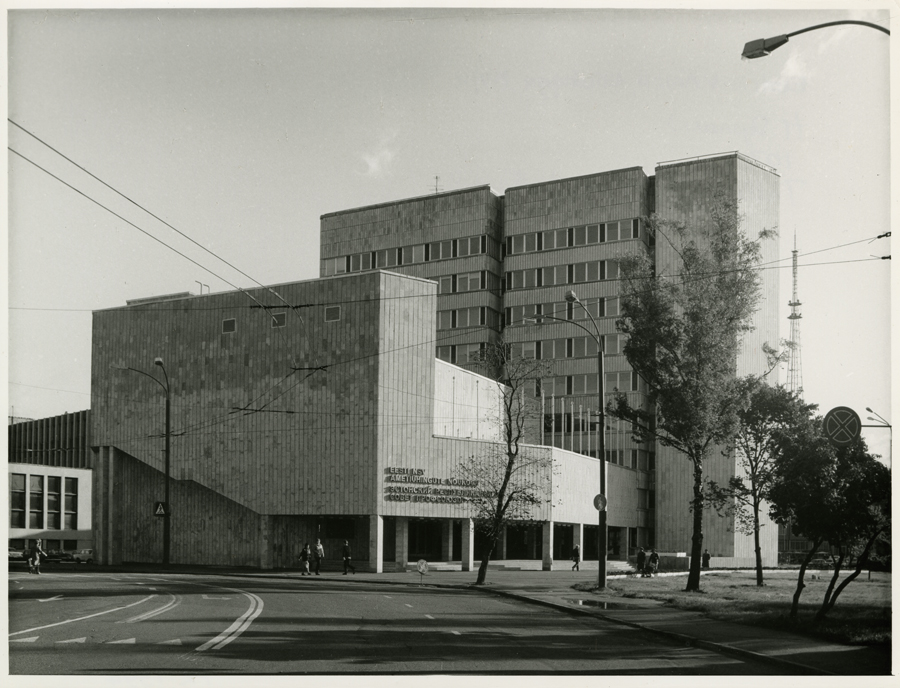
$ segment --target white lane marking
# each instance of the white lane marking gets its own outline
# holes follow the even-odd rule
[[[461,633],[455,630],[450,632],[454,634],[455,635],[461,635]]]
[[[167,645],[182,645],[182,641],[179,639],[173,639],[175,640],[163,641],[156,644]]]
[[[426,614],[425,617],[429,619],[434,620],[435,617],[434,617],[430,615]]]
[[[10,637],[40,630],[83,620],[125,609],[141,604],[155,597],[155,595],[151,595],[129,605],[117,607],[111,609],[80,617],[42,626],[24,630],[8,634],[8,637]]]
[[[159,615],[179,605],[181,601],[181,597],[170,594],[169,595],[172,599],[163,606],[145,613],[117,623],[136,623]]]
[[[204,594],[203,593],[202,598],[206,600],[228,600],[232,598],[228,596],[211,596]]]
[[[410,604],[405,604],[405,606],[409,607],[407,608],[412,608],[412,605]]]
[[[250,600],[251,604],[247,611],[230,626],[218,636],[197,648],[195,652],[202,652],[208,649],[220,649],[234,640],[246,630],[259,615],[262,611],[264,605],[262,599],[254,594],[231,588],[227,589],[239,591]]]
[[[114,641],[110,641],[105,644],[136,644],[136,638],[128,638],[130,639],[126,639]]]
[[[386,598],[387,599],[392,599],[392,597],[390,596],[384,595],[382,596]]]
[[[59,599],[60,599],[64,596],[61,595],[57,595],[55,596],[50,598],[42,599],[38,599],[38,601],[43,603],[44,602],[53,601]]]
[[[86,639],[86,637],[82,637],[80,638],[71,639],[69,640],[57,641],[57,644],[80,643],[85,643]]]
[[[23,643],[34,642],[40,637],[38,636],[33,636],[33,637],[21,639],[17,639],[9,641],[10,642],[21,642]]]

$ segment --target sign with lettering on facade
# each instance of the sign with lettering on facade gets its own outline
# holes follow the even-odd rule
[[[449,503],[456,504],[465,502],[467,498],[484,496],[484,491],[477,490],[478,481],[455,478],[443,478],[428,476],[425,470],[420,468],[388,467],[385,471],[384,501],[395,501]]]

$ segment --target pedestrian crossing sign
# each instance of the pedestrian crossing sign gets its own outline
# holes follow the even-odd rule
[[[165,516],[167,512],[166,508],[166,504],[163,502],[155,502],[154,511],[154,516]]]

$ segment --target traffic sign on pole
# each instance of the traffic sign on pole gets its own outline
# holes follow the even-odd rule
[[[862,424],[858,415],[854,410],[848,407],[839,406],[832,409],[825,415],[823,422],[823,432],[834,447],[845,447],[854,443],[860,436]]]

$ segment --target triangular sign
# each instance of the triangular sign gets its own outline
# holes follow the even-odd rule
[[[165,514],[165,508],[164,503],[160,502],[158,502],[156,507],[155,514],[155,515],[160,516],[164,516]]]

